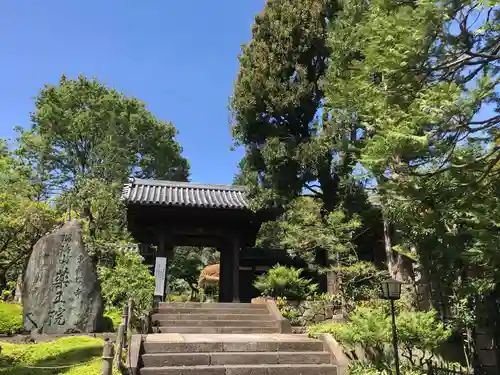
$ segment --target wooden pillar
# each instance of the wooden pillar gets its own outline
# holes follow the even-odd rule
[[[231,302],[232,298],[231,297],[231,267],[231,252],[226,241],[220,248],[220,264],[219,287],[219,302]]]
[[[240,253],[240,242],[238,236],[234,236],[233,238],[231,251],[232,255],[232,265],[231,263],[232,269],[232,302],[239,302],[239,289],[240,285],[239,280],[239,267],[240,261],[239,257]]]

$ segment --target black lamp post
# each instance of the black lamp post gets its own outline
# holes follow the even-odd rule
[[[393,345],[396,371],[396,375],[400,375],[399,360],[396,325],[395,316],[395,308],[394,301],[400,299],[401,293],[401,286],[403,283],[397,280],[393,279],[388,279],[382,283],[382,299],[390,300],[391,304],[392,326]]]

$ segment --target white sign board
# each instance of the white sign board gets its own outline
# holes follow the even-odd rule
[[[167,258],[165,257],[156,257],[155,268],[154,272],[155,278],[155,291],[154,295],[163,297],[165,289],[165,282],[166,270]]]

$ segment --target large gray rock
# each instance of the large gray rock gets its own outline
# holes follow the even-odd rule
[[[25,274],[22,293],[23,309],[23,323],[24,329],[33,333],[45,333],[50,334],[84,332],[95,332],[102,321],[102,299],[98,279],[91,260],[84,247],[82,232],[82,224],[78,221],[71,221],[53,232],[41,238],[36,244],[30,258]]]

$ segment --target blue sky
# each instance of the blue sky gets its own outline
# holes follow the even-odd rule
[[[207,183],[231,183],[243,151],[229,151],[232,143],[229,126],[228,100],[238,69],[237,55],[240,51],[240,44],[250,40],[252,19],[264,6],[264,0],[218,0],[214,1],[194,0],[173,1],[169,0],[74,1],[6,0],[0,3],[0,138],[12,137],[14,125],[30,126],[29,114],[34,108],[34,98],[44,83],[57,83],[61,73],[73,78],[81,73],[90,77],[96,77],[105,84],[145,102],[154,115],[163,120],[172,121],[180,133],[177,138],[184,148],[183,155],[191,162],[191,181]]]

